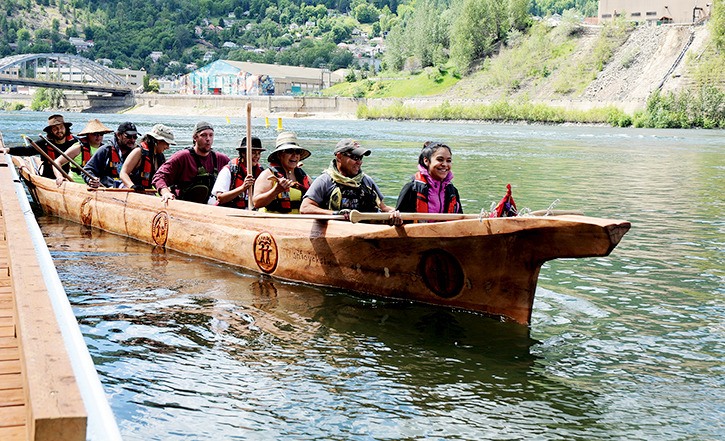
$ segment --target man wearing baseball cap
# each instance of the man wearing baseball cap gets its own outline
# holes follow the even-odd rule
[[[206,121],[200,121],[195,125],[192,137],[194,145],[176,152],[160,167],[154,176],[152,183],[162,197],[162,201],[166,203],[171,199],[177,199],[206,204],[210,196],[213,185],[219,172],[230,160],[227,155],[212,150],[214,138],[214,127]]]
[[[402,221],[399,213],[392,207],[387,206],[383,201],[383,196],[379,188],[372,179],[361,170],[363,158],[370,155],[371,151],[361,146],[358,141],[348,138],[338,142],[333,152],[334,156],[328,168],[314,180],[310,188],[305,195],[300,208],[300,214],[343,214],[347,216],[352,209],[364,212],[391,212],[390,224],[401,225]]]
[[[84,175],[84,179],[89,186],[93,187],[97,187],[101,184],[107,187],[120,187],[122,183],[120,176],[123,163],[134,147],[138,136],[138,132],[134,123],[130,122],[123,122],[118,127],[109,143],[99,148],[89,161],[84,168],[93,178]]]

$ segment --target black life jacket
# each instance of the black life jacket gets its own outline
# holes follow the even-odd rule
[[[218,170],[217,166],[218,162],[216,152],[210,150],[210,155],[212,155],[212,170],[208,172],[202,164],[200,156],[195,152],[193,147],[187,148],[195,160],[197,167],[197,175],[189,182],[180,187],[178,199],[194,202],[206,204],[211,193],[211,190],[218,174]]]
[[[333,180],[334,185],[340,190],[338,201],[336,195],[334,199],[331,197],[328,209],[336,211],[342,209],[355,209],[361,212],[376,212],[380,211],[377,201],[378,199],[377,194],[372,187],[366,186],[366,181],[364,178],[358,187],[352,187],[338,183]]]

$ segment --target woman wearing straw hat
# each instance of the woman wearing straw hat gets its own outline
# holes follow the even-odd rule
[[[152,128],[139,142],[138,146],[133,149],[124,162],[120,173],[120,177],[125,187],[141,192],[152,187],[151,181],[156,171],[166,160],[164,153],[171,145],[176,145],[175,138],[172,130],[168,126],[161,124],[156,124]]]
[[[65,153],[71,158],[73,158],[74,162],[82,167],[86,165],[90,158],[103,143],[103,138],[104,134],[113,133],[113,130],[106,126],[97,119],[91,119],[83,130],[78,133],[78,141],[69,148]],[[76,167],[72,167],[69,173],[74,182],[85,184],[83,177],[78,171]],[[56,179],[56,183],[60,186],[64,180],[64,178],[56,167],[53,168]],[[60,167],[69,162],[64,156],[60,156],[55,161]]]
[[[302,198],[310,185],[310,180],[306,173],[299,167],[300,161],[310,156],[312,152],[300,146],[295,133],[291,132],[282,132],[277,137],[275,150],[268,156],[269,168],[262,172],[254,184],[253,206],[261,211],[277,213],[298,213]]]

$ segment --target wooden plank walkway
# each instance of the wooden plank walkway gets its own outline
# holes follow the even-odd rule
[[[0,209],[0,364],[0,440],[27,440],[25,391],[22,377],[19,345],[15,328],[16,321],[14,297],[11,284],[7,236],[2,210]]]
[[[84,441],[86,437],[87,415],[43,275],[43,270],[15,190],[12,174],[6,162],[5,155],[0,154],[0,441],[25,440],[37,441],[52,440]]]

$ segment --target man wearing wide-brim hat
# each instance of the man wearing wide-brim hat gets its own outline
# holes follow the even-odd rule
[[[92,156],[100,147],[103,143],[103,138],[105,134],[113,133],[113,130],[104,125],[99,119],[91,119],[88,123],[77,135],[78,141],[74,144],[65,152],[67,156],[73,159],[75,163],[83,167],[87,164]],[[82,173],[78,170],[76,166],[72,166],[69,174],[75,183],[85,183]],[[57,169],[54,169],[56,181],[60,187],[65,178],[62,175]],[[61,166],[69,162],[64,156],[60,156],[54,161]]]
[[[252,153],[251,157],[252,167],[252,173],[247,172],[247,163],[246,159],[247,147],[247,139],[246,135],[241,141],[237,149],[239,156],[232,159],[220,172],[212,189],[211,196],[208,203],[212,205],[218,205],[244,209],[248,207],[248,197],[249,189],[253,188],[256,178],[262,173],[264,169],[259,163],[261,152],[265,151],[259,138],[255,137],[251,137],[251,147]]]
[[[64,152],[77,142],[77,138],[70,133],[70,129],[72,123],[64,121],[63,115],[55,114],[48,118],[47,126],[43,129],[44,133],[34,142],[53,160],[62,156],[52,147],[54,146]],[[31,146],[18,146],[6,149],[6,153],[17,156],[34,156],[38,154],[37,150]],[[42,176],[53,179],[55,177],[54,166],[43,157],[41,157],[41,165],[39,172]],[[70,171],[70,167],[67,163],[63,168],[66,173]]]
[[[372,178],[365,174],[361,169],[363,158],[371,154],[371,150],[361,146],[358,141],[350,138],[339,140],[333,152],[334,157],[331,161],[330,166],[319,176],[315,179],[302,202],[300,213],[305,214],[340,214],[349,215],[351,210],[357,210],[361,212],[391,212],[390,224],[402,225],[402,219],[397,211],[383,202],[382,192]]]
[[[294,132],[283,132],[278,135],[275,144],[275,150],[268,155],[269,168],[263,171],[255,182],[253,199],[254,207],[262,211],[277,213],[298,213],[302,198],[312,182],[301,167],[301,160],[307,158],[312,154],[309,150],[301,146]]]

